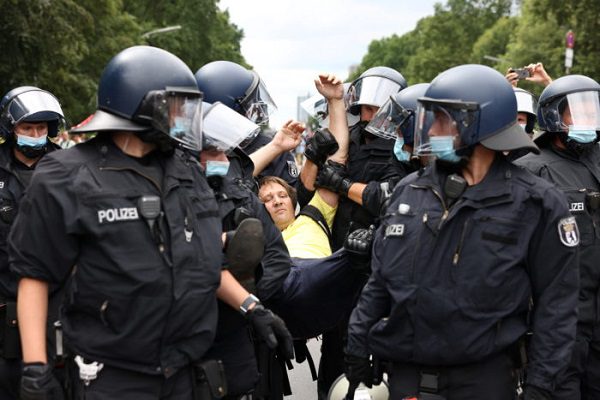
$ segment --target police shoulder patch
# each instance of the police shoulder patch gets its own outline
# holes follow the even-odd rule
[[[287,160],[288,168],[288,172],[291,177],[296,178],[300,175],[299,174],[298,168],[295,162],[290,160],[288,162]]]
[[[560,240],[562,244],[568,247],[576,247],[579,243],[579,232],[575,217],[562,218],[558,223],[558,231]]]

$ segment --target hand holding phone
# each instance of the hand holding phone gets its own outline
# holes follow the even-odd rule
[[[510,72],[517,73],[517,79],[519,79],[519,80],[527,78],[531,76],[530,70],[526,68],[514,69],[516,68],[511,68]]]

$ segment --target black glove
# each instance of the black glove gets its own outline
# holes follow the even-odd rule
[[[350,264],[355,270],[362,271],[368,271],[371,257],[371,252],[375,228],[372,224],[368,229],[363,228],[355,230],[346,237],[343,247],[351,255],[350,260]]]
[[[294,359],[294,353],[293,340],[283,320],[261,304],[256,304],[253,308],[249,310],[245,315],[251,324],[254,331],[257,336],[265,341],[267,345],[270,349],[280,348],[284,357],[289,360]]]
[[[347,353],[344,358],[344,373],[349,382],[351,387],[357,387],[362,381],[368,388],[372,388],[373,374],[373,370],[369,358],[358,357]]]
[[[523,399],[526,400],[550,400],[551,398],[551,393],[546,390],[536,387],[537,386],[526,385],[524,391]]]
[[[309,140],[306,145],[304,154],[306,158],[315,164],[320,167],[326,160],[328,156],[333,154],[340,148],[335,138],[328,129],[324,128],[325,129],[318,129]]]
[[[342,195],[347,196],[350,186],[354,183],[350,179],[346,177],[346,171],[344,166],[338,163],[327,161],[319,170],[315,184],[315,186],[327,189]]]
[[[24,364],[21,381],[20,400],[64,400],[64,394],[62,388],[56,379],[53,374],[53,369],[49,364],[35,363]]]

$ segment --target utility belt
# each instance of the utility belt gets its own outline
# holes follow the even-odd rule
[[[424,400],[446,400],[440,393],[440,388],[438,384],[438,380],[441,375],[446,373],[454,368],[462,367],[461,365],[453,366],[426,366],[415,364],[398,364],[390,362],[386,362],[384,367],[393,382],[399,376],[401,376],[401,385],[414,386],[416,384],[418,388],[419,399]],[[510,358],[511,362],[516,378],[515,399],[522,398],[525,379],[525,369],[527,362],[526,343],[528,339],[527,335],[522,337],[519,341],[504,351],[500,353],[490,356],[486,359],[480,361],[481,363],[488,362],[493,362],[503,356]]]
[[[17,305],[16,301],[5,299],[0,299],[0,357],[7,359],[21,359],[21,349],[19,332],[17,318]]]
[[[193,395],[194,400],[214,400],[223,398],[227,393],[227,387],[223,364],[220,360],[207,360],[196,363],[191,366],[193,379]],[[91,385],[102,373],[104,366],[102,362],[87,360],[78,355],[73,358],[74,367],[70,379],[78,379],[83,383],[83,387]],[[82,387],[82,385],[75,385],[73,387]]]

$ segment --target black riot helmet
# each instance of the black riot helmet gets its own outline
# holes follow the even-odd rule
[[[368,105],[380,107],[388,100],[391,95],[407,87],[407,83],[404,77],[397,71],[391,68],[382,66],[378,66],[369,69],[364,72],[355,80],[351,84],[345,97],[346,106],[349,112],[355,115],[360,114],[360,105]]]
[[[143,140],[157,143],[164,149],[178,145],[193,150],[201,150],[202,138],[202,94],[197,88],[193,73],[181,59],[165,50],[148,46],[135,46],[123,50],[111,59],[102,73],[97,94],[97,110],[92,118],[71,131],[77,133],[111,131],[133,131]]]
[[[256,124],[268,124],[269,117],[277,108],[268,91],[265,84],[256,72],[230,61],[215,61],[202,66],[195,74],[198,87],[203,93],[205,100],[210,103],[220,102],[246,117]]]
[[[489,149],[497,151],[510,151],[523,148],[539,153],[538,149],[517,122],[517,102],[512,87],[499,72],[487,66],[470,64],[453,67],[439,74],[431,83],[424,96],[419,99],[419,106],[417,111],[415,135],[415,152],[418,156],[439,155],[451,151],[467,149],[479,143]],[[450,135],[453,139],[449,142],[439,140],[448,138]],[[435,125],[435,135],[430,135],[434,130]]]
[[[64,117],[63,112],[59,103],[55,96],[49,92],[33,86],[24,86],[13,89],[5,94],[0,101],[0,134],[5,140],[12,137],[15,125],[21,122],[48,122],[48,137],[54,137],[58,134],[59,126],[64,125]]]
[[[520,88],[515,87],[513,88],[517,101],[517,113],[525,113],[527,116],[527,122],[525,127],[525,131],[530,134],[532,133],[537,119],[536,114],[538,105],[537,104],[537,98],[530,92]]]
[[[568,75],[555,80],[545,88],[539,98],[538,115],[538,124],[541,130],[552,132],[564,132],[568,130],[568,124],[563,119],[563,112],[568,106],[571,113],[572,120],[571,124],[579,126],[589,126],[596,130],[600,130],[600,108],[598,99],[600,94],[600,84],[593,79],[583,75]]]

